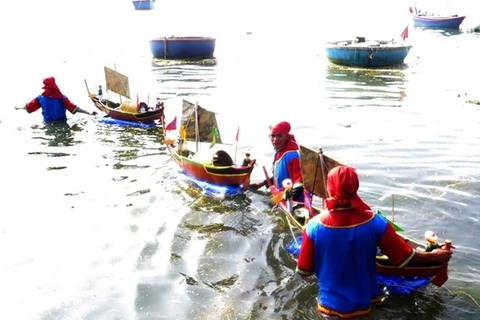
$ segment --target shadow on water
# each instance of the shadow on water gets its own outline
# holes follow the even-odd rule
[[[161,129],[157,127],[147,128],[141,128],[133,126],[121,126],[115,125],[103,124],[98,126],[98,129],[95,134],[97,138],[109,153],[102,154],[104,158],[111,158],[116,161],[114,168],[119,170],[133,168],[142,168],[142,166],[137,164],[126,164],[127,161],[135,160],[139,158],[165,154],[165,148],[161,146],[163,139]],[[149,167],[152,165],[146,165],[143,167]]]
[[[83,125],[79,123],[75,123],[71,125],[66,121],[57,121],[41,125],[36,125],[32,126],[33,131],[33,135],[32,139],[37,139],[44,140],[41,144],[50,147],[70,147],[84,142],[75,139],[75,133],[83,131]]]

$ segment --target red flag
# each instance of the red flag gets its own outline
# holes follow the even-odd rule
[[[176,128],[177,117],[175,115],[175,118],[167,125],[165,129],[168,130],[176,130],[177,126]]]
[[[235,136],[235,141],[238,142],[239,140],[239,125],[237,128],[236,138]]]
[[[404,41],[407,37],[408,39],[408,24],[407,26],[403,32],[402,32],[400,36]]]

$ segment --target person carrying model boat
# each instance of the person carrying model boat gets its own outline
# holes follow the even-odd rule
[[[328,196],[325,200],[326,210],[309,220],[304,229],[297,265],[296,272],[306,280],[310,280],[310,276],[315,275],[319,287],[318,292],[318,309],[323,315],[337,317],[344,319],[356,319],[367,316],[372,310],[373,305],[381,301],[381,294],[377,279],[375,259],[377,252],[377,247],[389,258],[393,265],[399,267],[429,265],[433,263],[446,264],[450,260],[452,252],[441,247],[429,252],[415,250],[402,239],[388,222],[378,214],[373,213],[368,205],[358,196],[359,182],[357,174],[354,168],[347,166],[338,166],[328,172],[327,179],[327,186]]]
[[[304,202],[304,188],[302,175],[300,165],[298,146],[296,141],[294,135],[290,133],[291,127],[289,123],[285,121],[283,121],[275,125],[269,126],[270,132],[269,137],[275,152],[273,164],[273,176],[267,178],[271,181],[264,180],[263,182],[253,183],[248,187],[252,190],[256,190],[270,185],[271,184],[278,190],[283,190],[284,188],[282,184],[284,180],[289,179],[292,181],[292,186],[291,195],[294,202]]]
[[[70,113],[74,114],[78,112],[90,115],[97,115],[96,111],[89,112],[79,107],[70,101],[67,96],[63,95],[56,83],[54,76],[43,79],[43,93],[33,99],[23,107],[15,107],[16,110],[23,109],[30,113],[31,113],[41,108],[44,121],[46,123],[57,121],[67,120],[66,113],[67,109]]]

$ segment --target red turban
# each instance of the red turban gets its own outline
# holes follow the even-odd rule
[[[54,77],[48,77],[43,80],[44,88],[43,86],[44,91],[42,94],[43,96],[48,97],[56,98],[60,98],[62,97],[62,93],[61,92],[56,84],[55,79]]]
[[[362,211],[371,209],[358,195],[357,192],[359,188],[359,181],[357,173],[353,167],[345,166],[337,166],[328,173],[327,180],[327,188],[329,196],[325,201],[328,210],[332,210],[340,208],[353,208]]]
[[[271,133],[278,133],[289,134],[291,127],[289,123],[284,121],[274,125],[269,126]]]

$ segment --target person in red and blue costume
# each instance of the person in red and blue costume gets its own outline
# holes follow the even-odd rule
[[[448,250],[438,249],[428,253],[414,250],[401,238],[397,235],[393,228],[385,219],[371,211],[369,206],[358,196],[359,182],[357,174],[354,168],[347,166],[339,166],[329,172],[327,178],[327,188],[329,196],[325,201],[326,209],[310,220],[305,227],[296,268],[296,272],[308,281],[314,274],[318,283],[318,309],[322,315],[344,319],[359,319],[369,315],[374,305],[380,302],[381,294],[377,279],[375,259],[378,246],[394,265],[400,268],[410,265],[423,265],[434,262],[439,263],[445,263],[449,261],[452,253]]]
[[[62,94],[55,81],[55,77],[48,77],[43,80],[43,88],[44,92],[22,107],[16,108],[17,109],[25,109],[29,114],[41,108],[43,117],[45,123],[56,121],[66,120],[66,110],[73,114],[78,112],[93,115],[97,114],[95,111],[91,113],[82,109],[71,102],[66,96]]]
[[[291,195],[293,201],[303,203],[304,199],[304,187],[300,164],[299,156],[298,145],[293,134],[290,134],[291,128],[290,124],[284,121],[270,127],[270,132],[269,136],[272,144],[275,150],[273,165],[273,176],[269,178],[274,187],[278,190],[284,190],[283,183],[284,180],[289,179],[292,181],[292,186]],[[269,184],[266,180],[262,182],[251,184],[250,189],[256,190],[264,186],[268,186]]]

